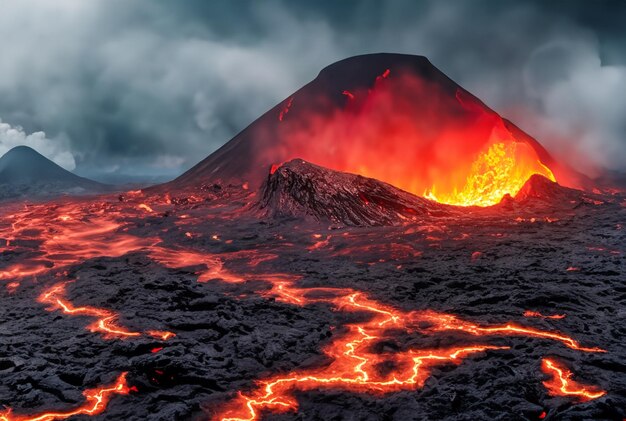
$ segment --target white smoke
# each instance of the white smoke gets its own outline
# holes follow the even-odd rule
[[[608,66],[602,64],[597,44],[593,40],[581,38],[575,38],[553,40],[534,51],[523,71],[529,96],[538,102],[536,124],[533,129],[538,139],[543,139],[555,149],[554,153],[565,158],[576,167],[582,169],[590,162],[613,168],[623,168],[626,161],[625,133],[626,97],[623,92],[626,81],[626,66]],[[519,116],[523,123],[525,117]]]
[[[44,132],[40,131],[27,134],[21,126],[13,126],[0,120],[0,157],[14,147],[24,145],[32,148],[49,159],[66,169],[72,171],[75,167],[75,162],[74,157],[68,149],[67,141],[61,136],[55,139],[49,139]]]
[[[392,52],[425,55],[443,72],[543,143],[552,154],[582,170],[589,161],[600,167],[626,170],[626,97],[620,94],[626,78],[625,67],[602,63],[600,51],[606,52],[606,45],[596,41],[599,35],[568,15],[534,2],[476,0],[471,2],[397,0],[386,2],[360,2],[358,7],[349,2],[332,2],[315,14],[306,3],[271,0],[264,2],[220,2],[206,18],[195,13],[213,2],[172,2],[108,0],[25,0],[0,2],[0,115],[13,124],[42,128],[55,140],[64,132],[81,171],[96,168],[138,169],[181,162],[181,169],[195,164],[275,104],[312,79],[320,69],[333,62],[357,54]],[[332,19],[332,10],[341,13],[341,20]],[[175,156],[183,159],[163,161],[162,156]],[[612,55],[626,58],[621,47]]]

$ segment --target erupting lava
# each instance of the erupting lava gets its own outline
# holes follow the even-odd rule
[[[349,99],[345,107],[331,116],[306,115],[302,117],[305,121],[285,119],[279,130],[286,144],[277,151],[270,146],[260,153],[273,163],[278,155],[281,161],[298,158],[333,169],[378,179],[415,194],[422,195],[442,203],[463,206],[488,206],[498,203],[505,194],[515,195],[532,175],[538,174],[556,182],[554,174],[540,159],[534,145],[516,138],[497,114],[478,104],[474,98],[460,89],[452,99],[438,87],[403,72],[392,74],[389,69],[375,79],[373,88],[367,90],[341,91]],[[291,107],[293,96],[287,104]]]
[[[585,386],[578,383],[571,379],[572,373],[565,367],[552,359],[544,358],[542,361],[542,371],[551,377],[551,379],[543,382],[549,393],[555,396],[569,396],[582,401],[586,401],[599,398],[607,393],[594,386]]]
[[[264,182],[270,165],[298,159],[333,170],[356,174],[382,181],[419,196],[424,196],[445,204],[464,206],[488,206],[496,204],[507,194],[515,196],[532,175],[540,175],[568,187],[583,188],[584,183],[577,174],[555,161],[538,142],[488,107],[477,98],[448,78],[423,57],[385,54],[354,57],[334,64],[323,70],[317,78],[290,96],[235,137],[220,150],[177,179],[173,184],[190,185],[200,179],[208,182],[228,178],[257,188]]]
[[[112,385],[86,390],[83,393],[87,401],[81,406],[73,410],[44,412],[36,415],[15,415],[10,412],[0,413],[0,421],[49,421],[64,420],[79,415],[86,415],[91,416],[99,414],[103,412],[111,399],[114,395],[126,395],[132,390],[128,386],[126,380],[127,373],[123,372]]]
[[[508,143],[495,143],[489,146],[486,151],[479,154],[472,164],[464,186],[460,191],[438,193],[436,185],[429,191],[425,192],[424,196],[439,202],[453,205],[466,206],[489,206],[497,203],[507,194],[514,196],[532,175],[539,174],[544,176],[552,181],[556,181],[552,172],[538,160],[533,150],[526,144],[513,141]]]

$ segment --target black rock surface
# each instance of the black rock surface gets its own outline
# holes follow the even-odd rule
[[[402,225],[338,228],[333,224],[297,218],[259,219],[248,211],[259,198],[240,187],[215,186],[201,193],[171,192],[171,197],[105,197],[95,200],[0,208],[0,233],[8,243],[0,253],[0,268],[38,263],[47,269],[32,277],[3,276],[0,285],[21,282],[15,292],[0,291],[0,406],[12,407],[15,415],[74,408],[84,403],[83,391],[112,381],[120,372],[128,371],[128,382],[138,390],[124,396],[114,396],[100,415],[75,420],[208,420],[240,392],[251,393],[259,381],[277,374],[327,366],[324,347],[345,333],[346,325],[370,316],[366,314],[348,314],[328,304],[293,305],[263,295],[276,272],[298,276],[297,287],[351,288],[389,306],[406,312],[429,309],[452,314],[482,325],[512,323],[571,335],[583,345],[605,348],[606,353],[580,352],[555,341],[522,336],[479,338],[481,343],[511,347],[506,350],[471,357],[456,365],[438,366],[423,386],[394,393],[357,393],[323,388],[295,393],[299,409],[281,414],[263,413],[263,420],[484,420],[621,420],[626,416],[626,319],[625,306],[626,198],[622,195],[595,197],[578,195],[575,204],[547,207],[544,200],[554,186],[538,178],[531,185],[542,206],[513,204],[440,218],[421,213]],[[118,312],[120,324],[133,330],[166,329],[178,335],[164,343],[153,338],[108,339],[87,329],[94,319],[47,310],[37,299],[43,290],[65,278],[74,279],[65,296],[76,305],[102,307]],[[47,235],[60,245],[55,236],[66,222],[57,218],[64,214],[76,219],[75,226],[92,229],[100,218],[114,218],[121,224],[118,229],[91,233],[100,243],[100,255],[67,265],[58,264],[67,257],[48,253],[40,237]],[[542,383],[548,377],[540,371],[541,358],[556,358],[572,371],[574,380],[607,390],[606,396],[587,402],[549,395]],[[373,347],[383,354],[396,350],[474,343],[478,338],[452,333],[430,336],[410,331],[393,331]],[[126,236],[142,239],[157,236],[156,243],[174,258],[189,250],[206,257],[199,263],[170,268],[152,258],[150,246],[110,258],[108,246],[127,242]],[[215,268],[215,258],[224,259],[228,271],[248,274],[239,282],[230,282],[217,274],[198,283],[200,271]],[[44,229],[20,228],[13,215],[23,214],[27,222],[42,215],[49,222]],[[526,310],[567,316],[559,320],[523,317]],[[148,202],[153,212],[137,207]],[[254,259],[270,253],[274,258]]]
[[[311,218],[315,220],[351,226],[375,226],[401,224],[419,217],[436,216],[448,216],[459,212],[453,207],[442,205],[406,192],[386,183],[367,177],[335,171],[308,163],[300,159],[296,159],[272,169],[262,187],[259,201],[255,206],[263,216],[278,217]]]

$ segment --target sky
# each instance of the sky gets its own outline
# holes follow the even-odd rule
[[[206,157],[274,105],[314,78],[324,66],[356,54],[391,52],[424,55],[444,73],[544,144],[553,154],[592,176],[604,168],[626,172],[626,1],[554,0],[392,0],[384,1],[324,0],[315,2],[199,0],[174,1],[162,0],[0,0],[0,155],[18,144],[30,145],[65,168],[105,182],[172,178]]]

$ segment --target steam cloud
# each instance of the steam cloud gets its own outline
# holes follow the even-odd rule
[[[424,55],[449,76],[540,140],[552,153],[591,174],[595,166],[626,170],[626,97],[619,94],[626,81],[626,62],[621,35],[605,31],[611,22],[580,20],[588,8],[602,8],[590,2],[564,2],[559,9],[538,1],[453,1],[331,2],[309,5],[286,1],[258,2],[190,2],[136,1],[29,0],[3,3],[0,18],[0,117],[13,127],[21,126],[33,136],[43,130],[55,139],[65,139],[79,171],[85,175],[112,172],[183,170],[215,150],[254,119],[314,77],[321,68],[337,60],[356,54],[385,51]],[[39,149],[71,167],[69,158]],[[618,9],[605,15],[624,15],[625,8],[615,4]]]
[[[66,169],[71,170],[75,169],[75,161],[71,152],[67,149],[67,145],[64,138],[56,139],[47,139],[45,132],[36,132],[29,134],[25,133],[22,127],[18,126],[14,127],[4,122],[0,118],[0,157],[14,147],[22,145],[29,146],[56,163]]]

